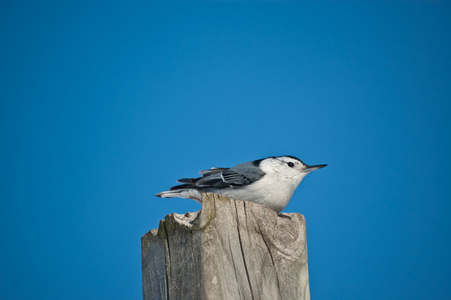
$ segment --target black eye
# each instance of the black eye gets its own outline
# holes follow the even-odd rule
[[[289,162],[286,164],[290,167],[294,167],[294,163],[293,162]]]

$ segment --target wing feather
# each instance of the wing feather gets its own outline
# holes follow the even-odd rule
[[[178,180],[182,185],[172,187],[171,190],[188,189],[197,189],[201,190],[210,189],[221,188],[238,187],[248,185],[262,178],[265,174],[260,168],[251,162],[238,165],[232,168],[213,168],[209,170],[205,170],[198,172],[203,176],[198,178],[183,178]]]
[[[203,176],[203,177],[215,174],[229,169],[230,168],[222,168],[212,167],[211,169],[207,170],[205,170],[199,171],[199,174]]]

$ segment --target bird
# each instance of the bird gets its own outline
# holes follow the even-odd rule
[[[313,165],[309,166],[297,157],[287,155],[282,156],[274,156],[243,163],[237,165],[231,168],[220,168],[214,167],[208,170],[199,171],[201,177],[195,178],[183,178],[176,181],[182,185],[172,186],[169,191],[157,193],[156,196],[162,198],[171,198],[176,197],[193,199],[201,203],[201,194],[207,192],[223,195],[236,200],[248,201],[264,205],[279,213],[287,206],[295,190],[306,175],[313,171],[326,167],[328,164]]]

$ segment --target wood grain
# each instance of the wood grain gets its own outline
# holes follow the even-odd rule
[[[160,222],[159,228],[150,231],[142,237],[143,299],[298,299],[310,299],[309,287],[305,220],[303,216],[295,213],[279,214],[264,206],[253,203],[230,199],[224,196],[213,194],[203,194],[203,203],[201,211],[182,215],[173,213]]]

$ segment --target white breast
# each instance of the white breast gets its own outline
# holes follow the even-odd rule
[[[225,195],[231,198],[246,201],[248,201],[265,205],[278,212],[282,211],[286,206],[290,200],[299,182],[294,184],[292,182],[273,180],[275,179],[265,175],[263,178],[245,187],[228,189],[214,191],[217,193]]]

